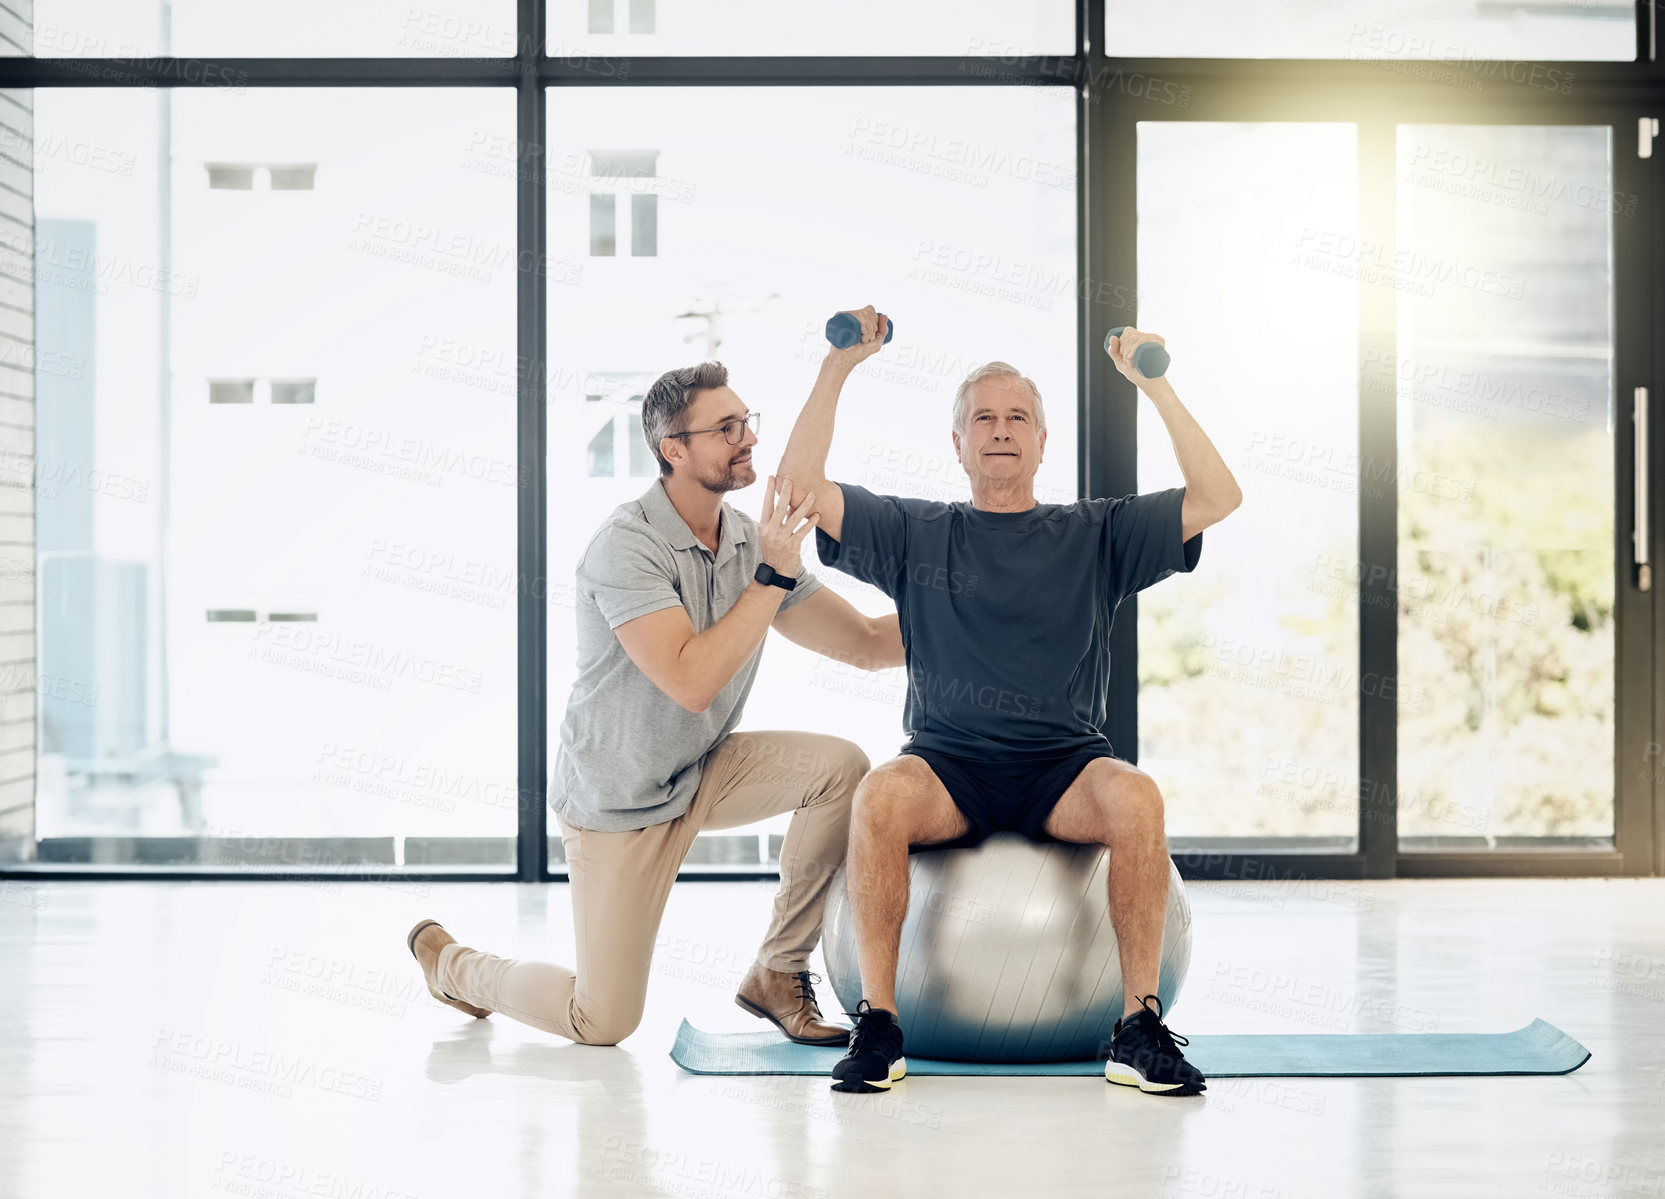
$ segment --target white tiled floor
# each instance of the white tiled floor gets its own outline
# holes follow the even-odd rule
[[[681,1074],[666,1054],[681,1016],[712,1029],[761,1029],[730,998],[765,922],[769,885],[681,883],[671,899],[644,1026],[618,1049],[569,1046],[500,1016],[476,1023],[428,999],[401,938],[418,916],[436,915],[465,942],[504,953],[570,959],[567,888],[500,885],[0,882],[0,1196],[425,1196],[675,1195],[684,1199],[805,1199],[849,1195],[1116,1195],[1208,1199],[1286,1199],[1371,1195],[1656,1199],[1665,1194],[1665,881],[1190,884],[1197,929],[1192,973],[1170,1023],[1176,1031],[1498,1031],[1544,1016],[1584,1042],[1595,1056],[1571,1076],[1424,1080],[1218,1080],[1197,1100],[1156,1100],[1088,1079],[911,1078],[884,1098],[832,1095],[821,1078],[699,1078]]]

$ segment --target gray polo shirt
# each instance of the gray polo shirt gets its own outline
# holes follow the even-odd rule
[[[639,499],[616,507],[589,543],[576,569],[578,669],[561,727],[549,798],[554,810],[576,827],[601,831],[635,830],[674,819],[686,811],[699,785],[701,759],[737,726],[761,661],[762,644],[703,713],[691,713],[666,695],[632,662],[613,630],[629,620],[679,604],[686,609],[696,632],[703,632],[724,616],[751,584],[762,553],[755,519],[722,503],[718,549],[715,555],[695,537],[656,478]],[[824,584],[805,568],[779,607],[782,612],[807,598]]]

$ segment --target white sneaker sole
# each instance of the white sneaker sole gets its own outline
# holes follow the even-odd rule
[[[1160,1094],[1184,1089],[1184,1083],[1151,1083],[1132,1066],[1111,1061],[1106,1063],[1105,1076],[1107,1082],[1118,1085],[1136,1087],[1145,1093]]]
[[[897,1059],[891,1066],[888,1077],[879,1080],[855,1079],[834,1081],[834,1089],[839,1089],[843,1082],[860,1082],[860,1089],[851,1089],[848,1093],[871,1093],[889,1090],[892,1084],[905,1078],[907,1070],[906,1058],[902,1057]]]

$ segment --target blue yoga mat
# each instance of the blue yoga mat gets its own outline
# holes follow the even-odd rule
[[[1192,1035],[1185,1054],[1209,1078],[1255,1077],[1442,1076],[1471,1075],[1553,1075],[1573,1072],[1591,1056],[1585,1047],[1553,1025],[1540,1019],[1516,1031],[1503,1033]],[[773,1032],[707,1033],[683,1020],[670,1055],[683,1070],[696,1074],[757,1075],[825,1075],[842,1055],[843,1049],[796,1045]],[[1102,1076],[1103,1061],[1024,1064],[980,1064],[923,1059],[907,1057],[909,1075]]]

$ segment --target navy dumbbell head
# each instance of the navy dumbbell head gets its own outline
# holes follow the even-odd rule
[[[840,312],[828,320],[826,327],[826,336],[828,341],[838,349],[850,348],[861,340],[861,328],[859,320],[852,314],[847,312]],[[890,320],[884,340],[884,344],[888,344],[895,332],[895,322]]]
[[[1165,348],[1154,342],[1146,342],[1136,346],[1132,358],[1133,367],[1147,378],[1155,378],[1163,376],[1171,363],[1171,358]],[[1111,350],[1111,337],[1120,337],[1125,330],[1124,326],[1110,329],[1104,341],[1104,349],[1108,354]]]

